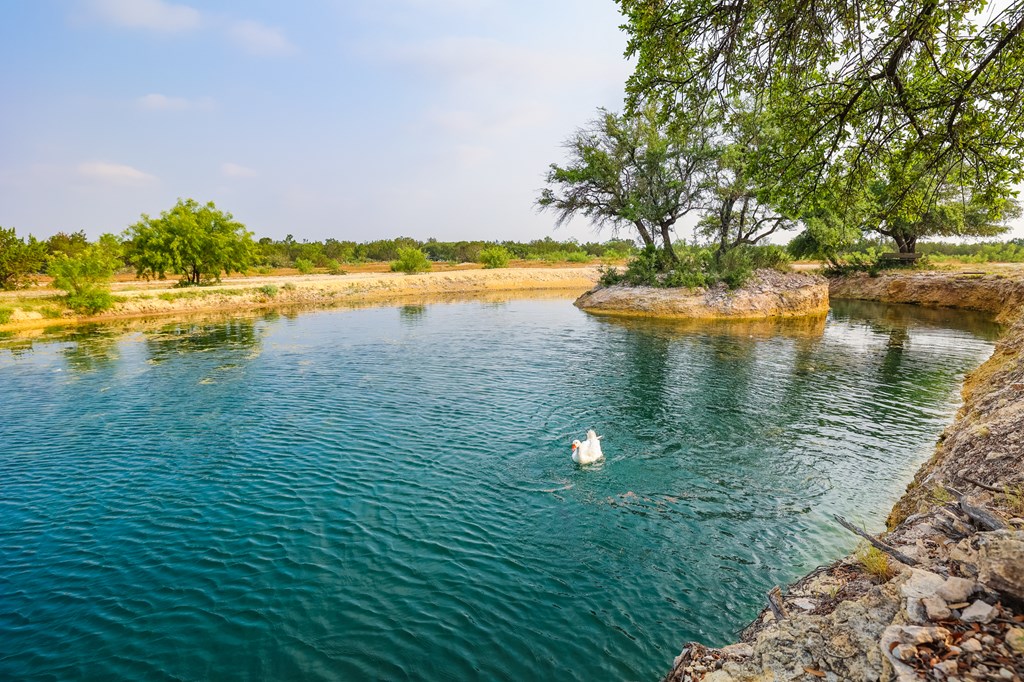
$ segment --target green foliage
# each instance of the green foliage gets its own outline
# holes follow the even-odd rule
[[[47,239],[45,243],[46,252],[48,257],[52,257],[58,253],[62,253],[68,256],[74,256],[78,255],[88,246],[89,242],[84,230],[69,234],[64,232],[59,232]]]
[[[81,249],[73,256],[58,251],[51,259],[47,272],[54,278],[53,287],[66,291],[68,295],[66,300],[67,306],[78,313],[93,314],[109,309],[115,303],[109,291],[112,275],[122,264],[120,257],[121,246],[116,237],[108,234],[102,236],[96,244]]]
[[[274,298],[278,293],[278,286],[268,284],[258,288],[259,293],[268,298]]]
[[[480,250],[479,260],[483,265],[485,269],[505,268],[509,265],[510,255],[508,250],[501,246],[496,245]]]
[[[302,258],[300,258],[295,261],[295,268],[302,274],[311,274],[314,269],[314,265],[312,261]]]
[[[14,229],[0,227],[0,289],[17,289],[27,287],[34,283],[34,275],[40,272],[45,260],[45,245],[29,235],[27,241],[17,237]]]
[[[1012,240],[1007,242],[984,242],[973,244],[960,244],[940,242],[926,242],[918,244],[918,252],[929,256],[936,262],[954,260],[966,263],[1017,263],[1024,262],[1024,240]]]
[[[10,321],[13,314],[13,309],[6,307],[0,307],[0,324],[5,324]]]
[[[242,272],[252,263],[255,250],[251,234],[228,213],[218,210],[212,202],[202,205],[192,199],[179,201],[171,210],[165,211],[156,219],[143,215],[140,221],[128,229],[126,237],[130,240],[129,255],[139,276],[164,278],[167,272],[181,273],[183,285],[195,285],[213,280],[219,281],[221,273]]]
[[[884,582],[889,580],[896,574],[896,570],[891,564],[888,555],[882,552],[873,546],[864,543],[858,550],[855,555],[857,559],[868,574],[878,582]]]
[[[635,59],[636,69],[626,88],[631,106],[639,115],[652,101],[661,105],[668,122],[685,119],[722,101],[726,118],[731,119],[740,103],[757,103],[769,125],[779,130],[772,144],[758,151],[754,165],[759,189],[773,191],[800,212],[823,195],[842,197],[866,190],[879,167],[897,165],[900,177],[882,210],[888,216],[927,212],[917,197],[934,197],[937,186],[952,178],[968,198],[1003,194],[1021,179],[1024,139],[1018,117],[1024,106],[1024,5],[1016,2],[989,8],[985,3],[908,0],[850,5],[847,1],[718,3],[701,0],[618,0],[629,38],[627,53]]]
[[[696,246],[676,245],[677,262],[666,273],[661,255],[656,249],[650,248],[644,250],[629,262],[625,271],[619,271],[614,268],[601,268],[600,283],[605,286],[624,284],[629,286],[676,287],[696,288],[712,286],[719,282],[724,283],[730,288],[737,288],[743,285],[757,269],[767,269],[788,270],[791,259],[782,247],[772,245],[764,246],[743,246],[730,249],[719,257],[717,249]]]
[[[326,266],[329,275],[342,275],[347,274],[345,270],[342,269],[338,260],[332,259],[328,261]]]
[[[273,269],[268,266],[261,266],[256,268],[256,272],[260,275],[269,275]]]
[[[585,252],[581,251],[573,251],[575,252],[568,253],[565,258],[566,262],[575,263],[589,263],[591,260],[591,256]]]
[[[62,310],[54,306],[44,306],[39,309],[39,311],[45,319],[57,319],[62,317]]]
[[[391,271],[396,272],[402,272],[406,274],[412,274],[431,270],[431,264],[424,253],[417,248],[398,248],[398,258],[391,263]]]

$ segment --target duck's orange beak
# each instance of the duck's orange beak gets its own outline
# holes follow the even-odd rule
[[[574,443],[571,445],[572,451],[575,451],[577,448],[578,447],[576,443]]]

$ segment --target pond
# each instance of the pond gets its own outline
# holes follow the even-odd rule
[[[854,548],[857,539],[830,520],[836,512],[875,530],[957,410],[962,376],[990,355],[997,327],[967,313],[836,301],[827,321],[701,325],[591,317],[556,299],[436,304],[156,323],[134,329],[99,327],[0,342],[0,679],[659,679],[687,639],[726,644],[762,607],[766,591]],[[603,435],[604,463],[580,468],[571,462],[569,444],[592,427]]]

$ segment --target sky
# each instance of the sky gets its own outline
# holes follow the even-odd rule
[[[120,233],[144,214],[157,215],[183,197],[215,202],[260,237],[365,241],[402,235],[422,239],[607,239],[582,219],[555,230],[553,216],[534,209],[549,164],[565,160],[561,142],[594,117],[597,107],[621,110],[624,84],[632,69],[623,55],[627,41],[614,0],[245,0],[0,0],[0,225],[45,238],[57,232]],[[1024,219],[1007,236],[1024,238]],[[689,237],[688,220],[680,222],[679,237]]]
[[[612,0],[312,0],[301,1],[6,0],[0,10],[0,225],[44,238],[58,231],[121,232],[144,214],[157,215],[183,197],[216,202],[259,236],[367,240],[403,235],[417,238],[464,239],[604,238],[583,220],[555,230],[553,217],[533,207],[549,163],[563,161],[562,142],[601,107],[622,109],[624,83],[630,72],[618,9]]]

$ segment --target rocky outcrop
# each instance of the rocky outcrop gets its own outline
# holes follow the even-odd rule
[[[585,311],[596,314],[637,317],[701,319],[755,319],[812,316],[823,316],[827,313],[829,296],[827,281],[822,276],[796,273],[782,273],[772,270],[758,270],[744,287],[730,291],[723,283],[709,288],[669,288],[617,286],[595,288],[576,300],[575,305]]]
[[[998,344],[992,357],[965,381],[963,408],[943,435],[932,459],[924,465],[892,512],[883,541],[903,555],[907,565],[890,558],[885,570],[851,555],[813,573],[790,587],[779,603],[781,620],[768,608],[742,633],[744,648],[711,649],[688,643],[666,679],[672,682],[703,680],[718,682],[804,680],[1024,680],[1024,360],[1024,278],[927,273],[923,274],[849,278],[832,282],[831,296],[939,306],[948,305],[987,311],[1012,324]]]

